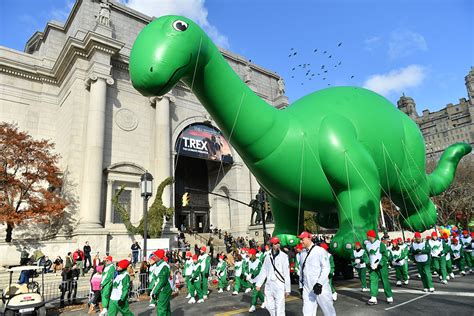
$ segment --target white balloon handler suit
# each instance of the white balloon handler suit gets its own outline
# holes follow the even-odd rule
[[[313,245],[310,249],[306,249],[301,252],[299,288],[303,290],[302,296],[303,298],[303,314],[306,316],[312,316],[316,315],[318,303],[324,315],[336,315],[333,303],[332,291],[330,286],[328,276],[330,272],[330,268],[329,255],[327,251],[319,246]],[[317,295],[315,292],[316,284],[320,284],[322,287],[321,293]]]
[[[266,278],[265,293],[265,305],[271,316],[285,316],[285,293],[291,293],[291,287],[289,267],[289,260],[287,254],[280,250],[275,256],[272,250],[266,257],[265,257],[261,272],[256,279],[256,287],[261,287]]]

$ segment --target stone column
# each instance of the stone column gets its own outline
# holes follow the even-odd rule
[[[112,85],[114,80],[109,77],[92,74],[86,79],[86,85],[90,87],[89,104],[86,129],[85,150],[83,169],[82,190],[80,208],[80,229],[93,229],[101,227],[101,197],[102,189],[104,136],[107,84]]]
[[[107,226],[113,223],[112,210],[112,195],[114,194],[113,189],[113,185],[114,181],[112,180],[107,180],[106,204],[105,219],[105,226]]]
[[[154,166],[155,172],[154,176],[156,187],[166,178],[172,176],[172,168],[171,170],[172,156],[171,135],[170,101],[175,103],[175,99],[170,93],[162,97],[158,97],[151,99],[155,104],[155,153]],[[162,197],[164,206],[169,207],[173,204],[171,200],[171,189],[169,185],[165,189]],[[174,224],[174,216],[173,218],[173,226]]]

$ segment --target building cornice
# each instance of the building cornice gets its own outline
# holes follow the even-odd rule
[[[31,80],[38,81],[54,85],[61,85],[67,75],[69,69],[77,58],[89,59],[96,51],[100,51],[110,55],[116,54],[125,44],[90,30],[86,35],[83,41],[76,38],[70,37],[67,40],[57,59],[52,68],[48,68],[41,66],[24,62],[10,58],[0,58],[0,72],[19,77]]]

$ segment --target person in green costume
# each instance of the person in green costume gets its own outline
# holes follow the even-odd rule
[[[465,269],[465,254],[464,250],[462,246],[459,242],[457,238],[452,238],[451,250],[452,266],[456,265],[457,266],[459,270],[461,275],[465,275],[466,274]]]
[[[426,154],[423,136],[415,122],[380,94],[358,87],[336,87],[320,90],[301,98],[283,110],[278,110],[258,96],[235,72],[209,37],[195,22],[182,16],[168,15],[155,19],[141,31],[134,43],[130,55],[129,71],[133,87],[146,97],[165,95],[180,81],[187,85],[205,108],[255,177],[268,194],[275,226],[273,235],[278,237],[283,246],[295,246],[299,241],[296,235],[303,229],[304,210],[318,212],[317,224],[330,228],[339,228],[332,241],[334,253],[350,259],[351,248],[347,246],[364,239],[366,230],[376,229],[380,215],[379,204],[382,191],[390,192],[392,200],[400,207],[403,227],[424,231],[437,222],[436,207],[429,198],[440,194],[450,186],[459,160],[473,149],[466,143],[456,143],[446,149],[434,171],[429,175],[424,173]]]
[[[161,249],[157,249],[154,253],[158,259],[156,267],[153,271],[155,281],[150,293],[152,300],[156,302],[156,310],[157,316],[167,316],[171,315],[171,310],[170,303],[172,291],[169,280],[170,274],[170,270],[169,266],[164,259],[165,255],[165,251]]]
[[[415,232],[414,236],[414,240],[410,248],[410,255],[416,263],[417,268],[422,280],[423,286],[425,292],[433,292],[435,291],[432,280],[432,276],[430,268],[431,263],[430,260],[431,249],[427,241],[423,241],[420,232]]]
[[[106,315],[108,309],[110,297],[112,291],[112,287],[114,276],[116,271],[115,266],[113,263],[113,259],[110,255],[105,258],[105,266],[102,274],[101,287],[101,298],[103,309],[100,315]]]
[[[388,253],[385,245],[377,239],[377,233],[373,230],[369,230],[367,233],[367,240],[365,243],[365,247],[368,254],[370,271],[369,273],[370,281],[370,289],[371,297],[368,302],[368,305],[377,305],[378,288],[379,280],[382,282],[385,294],[387,298],[387,304],[393,304],[393,296],[388,276]]]
[[[256,289],[257,276],[259,275],[263,264],[260,260],[257,259],[256,254],[256,249],[252,248],[249,251],[250,258],[249,265],[249,273],[247,279],[251,283],[252,295],[251,306],[249,310],[250,314],[251,313],[255,312],[258,300],[262,301],[262,308],[265,308],[264,301],[264,296],[261,291]]]
[[[396,281],[396,286],[401,286],[403,282],[406,286],[408,283],[408,274],[405,268],[405,263],[407,260],[407,254],[398,244],[398,239],[393,239],[392,242],[392,247],[389,251],[389,261],[395,269],[397,282]]]
[[[188,291],[188,296],[187,294],[186,299],[191,299],[189,298],[194,297],[194,293],[191,292],[192,285],[191,284],[191,277],[193,270],[193,265],[192,254],[189,250],[186,253],[186,260],[184,264],[184,269],[183,274],[185,277],[185,279]]]
[[[361,290],[362,292],[366,292],[368,291],[366,278],[367,264],[369,263],[369,259],[367,254],[365,250],[361,246],[360,242],[356,242],[354,247],[353,254],[351,259],[353,267],[355,268],[358,274],[359,279],[361,283]]]
[[[446,261],[446,266],[447,276],[446,278],[449,282],[450,278],[454,279],[454,276],[452,266],[451,247],[451,240],[448,235],[447,233],[443,233],[442,240],[443,238],[443,253],[445,257]]]
[[[127,273],[127,268],[130,263],[129,259],[125,259],[118,262],[117,267],[117,271],[118,273],[115,277],[113,281],[112,290],[110,297],[109,308],[108,306],[107,315],[110,316],[115,316],[119,314],[119,313],[124,316],[133,316],[134,314],[130,311],[129,306],[128,300],[130,287],[130,276],[128,272]]]
[[[320,246],[328,252],[328,256],[330,265],[330,271],[328,277],[330,286],[332,293],[333,301],[336,301],[337,299],[337,293],[335,288],[333,284],[333,280],[335,268],[334,260],[332,255],[329,251],[329,245],[325,243],[322,243]]]
[[[195,296],[196,294],[198,297],[198,299],[197,303],[199,304],[205,301],[203,299],[203,294],[201,284],[202,275],[201,270],[201,264],[198,263],[198,257],[196,254],[192,256],[193,264],[192,268],[193,268],[190,280],[191,287],[190,289],[191,297],[189,301],[188,300],[188,304],[192,304],[196,303]]]
[[[409,249],[408,245],[410,242],[408,238],[406,244],[403,239],[400,236],[397,240],[399,246],[402,250],[406,257],[405,263],[403,267],[403,274],[407,276],[407,281],[405,284],[407,285],[410,278],[410,277],[408,273],[409,255],[408,257]]]
[[[459,243],[462,245],[464,253],[464,257],[465,263],[469,272],[472,272],[474,267],[474,263],[472,260],[472,238],[469,234],[467,230],[463,230],[462,235],[459,239]]]
[[[218,293],[222,293],[225,287],[226,288],[228,292],[230,289],[230,285],[228,285],[227,274],[227,264],[225,255],[221,254],[218,259],[219,259],[219,262],[216,268],[216,273],[218,280],[218,289],[219,287]]]
[[[154,273],[152,272],[156,269],[158,260],[157,256],[153,253],[149,255],[148,264],[149,264],[148,277],[148,294],[150,294],[151,290],[155,284],[156,283],[156,279]],[[156,301],[150,296],[150,302],[149,307],[153,307],[153,309],[156,305]]]
[[[432,266],[435,272],[439,275],[440,279],[443,284],[447,284],[447,280],[446,257],[443,251],[444,247],[442,240],[438,238],[438,234],[432,231],[431,238],[428,242],[431,249]]]
[[[241,288],[245,288],[246,290],[250,287],[246,280],[245,267],[245,260],[243,259],[241,254],[237,254],[234,259],[234,290],[232,294],[233,295],[237,295],[239,292]]]
[[[210,274],[211,260],[210,256],[206,253],[207,248],[203,245],[200,249],[200,255],[198,259],[198,264],[202,265],[201,266],[202,282],[202,288],[203,298],[205,301],[208,297],[209,292],[208,289],[208,279]]]

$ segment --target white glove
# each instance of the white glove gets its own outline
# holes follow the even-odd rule
[[[378,266],[377,262],[376,264],[371,264],[371,268],[372,270],[376,270]]]
[[[251,275],[247,275],[246,280],[249,281],[251,280]]]
[[[360,263],[360,259],[358,257],[356,260],[355,258],[355,263],[358,264]]]

